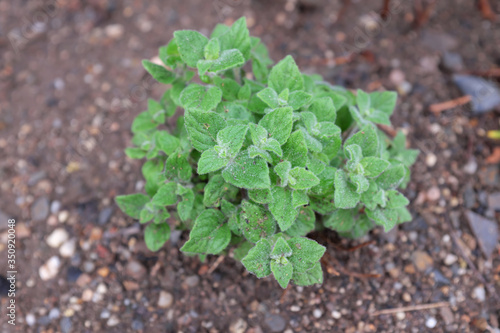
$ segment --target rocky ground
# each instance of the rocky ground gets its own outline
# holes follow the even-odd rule
[[[403,0],[383,23],[376,14],[381,3],[355,1],[343,11],[342,1],[186,0],[153,1],[73,0],[11,2],[0,0],[0,286],[1,304],[0,331],[5,332],[289,332],[500,332],[500,255],[498,243],[498,223],[500,219],[499,142],[487,138],[487,130],[500,129],[498,110],[482,113],[467,105],[433,114],[428,106],[463,95],[454,85],[452,73],[489,75],[492,80],[499,78],[489,71],[500,64],[500,24],[484,20],[469,0],[439,1],[428,23],[418,30],[412,29],[413,14],[411,0]],[[275,61],[291,53],[304,71],[321,73],[328,81],[351,88],[397,90],[401,96],[392,122],[408,133],[410,146],[422,150],[406,193],[412,200],[413,221],[390,233],[377,230],[358,242],[339,240],[334,233],[316,237],[328,246],[330,259],[325,271],[339,271],[340,275],[326,273],[323,286],[291,288],[284,293],[272,279],[256,280],[229,256],[221,262],[210,256],[205,263],[177,252],[188,235],[175,232],[165,248],[154,254],[145,247],[141,226],[118,211],[113,196],[141,190],[140,162],[128,160],[122,151],[129,143],[131,119],[145,107],[147,97],[159,98],[164,88],[149,84],[139,61],[156,56],[157,48],[166,43],[177,29],[195,29],[207,33],[219,20],[228,23],[246,14],[252,34],[261,37],[268,45]],[[17,327],[7,325],[7,219],[16,219],[17,251]],[[353,252],[340,250],[372,239],[375,243]],[[494,92],[477,97],[482,101],[497,98]],[[494,11],[500,14],[500,3],[492,1]],[[341,62],[346,51],[354,52],[353,56]],[[380,274],[379,278],[368,278],[365,274]]]

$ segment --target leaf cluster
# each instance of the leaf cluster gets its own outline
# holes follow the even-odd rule
[[[330,85],[318,75],[302,74],[292,57],[288,56],[274,65],[260,39],[249,35],[245,18],[241,18],[231,26],[217,25],[209,38],[198,32],[189,30],[175,31],[173,40],[159,49],[160,65],[144,60],[143,66],[156,80],[169,86],[160,101],[148,100],[148,109],[137,116],[132,125],[133,146],[125,150],[127,157],[146,160],[142,168],[145,184],[145,194],[118,195],[116,202],[125,213],[147,225],[145,231],[145,242],[152,251],[159,250],[169,238],[171,225],[166,222],[171,216],[176,228],[190,230],[189,239],[180,250],[190,255],[220,254],[235,246],[234,257],[241,260],[246,269],[260,278],[271,274],[284,289],[292,279],[296,285],[309,285],[322,282],[323,276],[319,261],[325,250],[323,246],[305,236],[312,231],[326,226],[346,237],[360,237],[379,224],[387,231],[412,218],[406,207],[409,201],[398,190],[409,182],[409,168],[415,161],[418,151],[406,149],[406,137],[400,132],[393,140],[377,128],[376,124],[390,125],[389,119],[395,107],[397,95],[392,92],[354,93],[341,87]],[[168,133],[162,125],[179,111],[176,129]]]

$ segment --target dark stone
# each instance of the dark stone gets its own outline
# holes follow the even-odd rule
[[[70,333],[72,329],[72,325],[71,318],[69,317],[64,317],[60,320],[60,324],[61,332],[64,333]]]
[[[10,284],[9,280],[8,280],[2,275],[0,275],[0,296],[7,296],[9,290]]]
[[[465,187],[463,196],[465,209],[466,208],[469,209],[475,206],[476,202],[476,194],[473,188],[472,184],[468,183]]]
[[[44,197],[42,197],[37,200],[34,203],[31,208],[31,216],[34,221],[41,221],[47,218],[49,211],[50,207],[49,206],[49,202],[48,198]]]
[[[131,324],[133,330],[138,331],[140,331],[144,329],[144,325],[143,322],[137,319],[135,320],[133,320],[132,325]]]
[[[473,232],[477,239],[480,247],[486,258],[489,258],[496,248],[498,241],[498,226],[496,222],[485,218],[471,211],[466,211],[465,215]]]
[[[265,323],[269,328],[271,333],[272,332],[281,332],[285,329],[286,325],[286,322],[284,318],[279,315],[275,314],[270,314],[272,315],[267,315],[265,319]]]
[[[401,228],[406,231],[418,231],[427,230],[428,226],[426,221],[425,220],[422,216],[418,216],[413,220],[411,222],[405,223],[401,225]]]
[[[482,78],[468,75],[453,75],[453,81],[465,95],[470,95],[472,99],[472,111],[475,113],[484,113],[492,110],[500,105],[500,91],[495,84]]]
[[[438,269],[434,269],[433,271],[433,275],[435,284],[435,287],[439,287],[437,288],[447,285],[451,284],[450,283],[449,279],[446,278]]]
[[[111,207],[107,207],[105,208],[99,212],[98,221],[99,225],[103,225],[107,223],[110,219],[113,213],[113,208]]]
[[[443,68],[451,72],[458,72],[464,69],[464,64],[461,55],[457,53],[451,52],[444,52],[442,60],[442,64]]]
[[[46,325],[50,324],[51,320],[48,316],[43,316],[39,318],[38,317],[37,323],[42,326],[48,326]]]
[[[67,270],[66,280],[71,283],[75,283],[82,273],[82,272],[78,267],[70,266],[69,266]]]

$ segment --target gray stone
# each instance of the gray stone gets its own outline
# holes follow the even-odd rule
[[[230,333],[244,333],[248,326],[248,325],[244,319],[240,318],[233,322],[232,322],[229,328]]]
[[[193,275],[188,277],[185,279],[185,284],[189,287],[194,287],[198,285],[200,280],[198,276],[197,275]]]
[[[169,308],[172,304],[174,299],[171,293],[164,291],[160,291],[159,297],[158,300],[158,307],[163,308]]]
[[[446,52],[443,54],[442,63],[443,67],[447,70],[453,72],[458,72],[464,69],[464,64],[461,55],[457,53],[451,52]]]
[[[61,330],[62,333],[70,333],[72,329],[72,325],[71,318],[69,317],[63,317],[60,322],[60,326]]]
[[[0,231],[1,231],[8,228],[8,219],[9,219],[8,215],[0,211]]]
[[[48,198],[44,197],[42,197],[37,200],[34,203],[31,208],[31,218],[35,221],[42,221],[46,219],[49,213],[49,202]]]
[[[146,275],[147,271],[145,267],[139,262],[135,260],[132,260],[127,263],[126,268],[126,274],[138,281],[140,280]]]
[[[131,326],[133,330],[138,331],[142,331],[144,329],[144,325],[142,321],[136,319],[135,321],[134,319]]]
[[[107,207],[105,208],[99,212],[98,221],[99,224],[102,225],[106,224],[110,219],[113,213],[113,208],[111,207]]]
[[[468,183],[465,188],[464,191],[463,197],[464,201],[464,206],[468,209],[469,209],[475,206],[476,202],[476,194],[472,185],[473,184]]]
[[[271,333],[272,332],[281,332],[285,329],[286,325],[286,323],[285,319],[281,316],[277,314],[270,314],[272,315],[267,315],[265,319],[265,323],[269,328]]]
[[[454,82],[464,94],[472,96],[472,109],[474,113],[484,113],[492,110],[500,105],[500,91],[495,84],[482,78],[468,75],[457,75],[452,76]]]
[[[429,48],[433,50],[442,52],[451,50],[456,48],[459,44],[456,38],[446,33],[433,30],[425,30],[422,34],[422,43]]]
[[[43,179],[46,175],[45,171],[40,171],[33,173],[28,180],[27,184],[30,186],[36,185],[39,181]]]
[[[480,247],[486,258],[489,258],[495,249],[498,243],[498,226],[496,222],[487,219],[482,216],[475,213],[471,211],[466,211],[465,214],[471,228],[479,243]]]

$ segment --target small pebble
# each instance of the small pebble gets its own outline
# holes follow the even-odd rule
[[[397,312],[396,314],[396,318],[401,321],[405,319],[406,316],[404,312]]]
[[[54,308],[50,310],[49,314],[49,318],[53,320],[54,319],[56,319],[60,317],[60,310],[56,308]]]
[[[244,333],[246,330],[248,326],[247,322],[244,319],[240,318],[230,324],[229,331],[231,333]]]
[[[185,284],[189,287],[194,287],[198,285],[199,283],[199,277],[197,275],[193,275],[188,277],[185,279]]]
[[[173,297],[170,293],[165,291],[161,291],[159,295],[158,303],[158,307],[165,308],[167,308],[171,306],[173,302]]]
[[[426,155],[426,162],[427,166],[431,167],[435,166],[436,162],[437,162],[437,158],[435,154],[431,153],[430,153]]]
[[[41,279],[45,281],[53,278],[56,277],[59,272],[59,271],[61,264],[60,258],[57,256],[53,256],[39,268],[39,274]]]
[[[437,324],[437,322],[436,318],[432,317],[429,317],[426,321],[425,323],[426,327],[430,328],[434,328]]]
[[[437,186],[433,186],[427,191],[426,196],[429,201],[438,201],[441,195],[440,190]]]
[[[50,212],[53,214],[57,214],[59,211],[61,207],[61,202],[56,200],[57,201],[53,201],[50,206]]]
[[[107,322],[107,325],[111,327],[118,325],[120,323],[119,319],[115,316],[114,315],[110,317]]]
[[[111,314],[109,310],[107,309],[105,309],[101,312],[100,317],[102,319],[106,319],[110,318]]]
[[[316,318],[321,318],[322,314],[323,314],[322,310],[317,308],[317,310],[316,308],[313,312],[313,316]]]
[[[32,326],[36,323],[36,318],[34,314],[28,313],[26,316],[26,321],[27,325]]]
[[[113,39],[120,39],[123,35],[124,31],[124,27],[122,25],[118,24],[111,24],[107,26],[104,29],[107,36]]]
[[[293,305],[290,307],[290,311],[295,312],[299,312],[301,308],[297,305]]]
[[[69,216],[69,212],[67,211],[62,211],[58,213],[58,219],[60,223],[65,223],[67,220]]]
[[[481,302],[484,302],[486,298],[486,293],[484,288],[482,285],[478,285],[480,286],[475,287],[473,291],[473,298],[474,298]]]
[[[76,246],[77,242],[76,238],[75,238],[68,240],[62,244],[59,250],[61,256],[67,258],[72,257],[74,254],[76,250]]]
[[[458,258],[456,255],[449,253],[451,254],[447,254],[444,260],[445,265],[450,266],[457,262]]]
[[[332,311],[331,314],[334,319],[340,319],[342,315],[341,314],[339,311]]]

